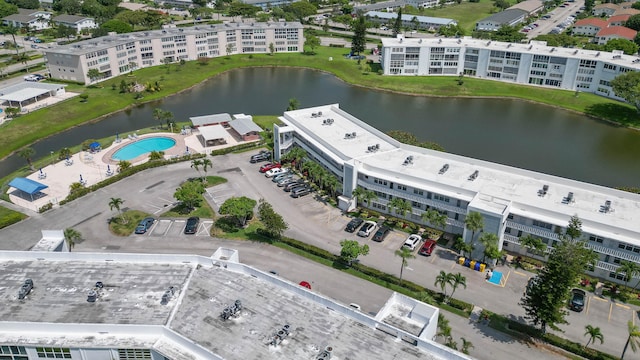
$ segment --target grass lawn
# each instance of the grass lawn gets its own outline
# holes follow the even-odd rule
[[[122,224],[122,219],[120,215],[117,215],[113,217],[109,224],[109,230],[114,234],[118,236],[128,236],[132,234],[140,221],[146,217],[150,216],[150,214],[141,211],[135,210],[130,210],[123,213],[123,215],[127,222]]]
[[[496,12],[497,8],[495,8],[492,0],[481,0],[477,3],[465,2],[458,4],[448,5],[441,8],[430,8],[410,12],[415,15],[429,16],[436,17],[455,19],[461,27],[467,31],[466,35],[470,35],[478,21],[483,19],[491,15]],[[516,1],[509,1],[511,3],[515,5]]]
[[[138,104],[143,101],[157,100],[190,87],[218,74],[235,68],[261,66],[285,66],[302,67],[328,71],[349,83],[377,89],[422,95],[447,96],[507,97],[524,99],[561,107],[618,122],[626,126],[640,126],[640,122],[635,111],[631,106],[591,94],[549,89],[465,77],[463,85],[457,85],[457,77],[403,77],[381,76],[376,73],[378,65],[372,64],[373,72],[363,73],[356,61],[342,58],[347,49],[341,48],[318,47],[315,56],[297,53],[272,55],[265,54],[243,55],[213,58],[203,65],[194,60],[183,65],[174,64],[136,70],[132,76],[124,75],[101,83],[97,86],[84,87],[71,84],[66,90],[83,92],[90,96],[85,104],[77,98],[70,99],[45,110],[36,111],[20,117],[2,126],[0,133],[0,144],[8,144],[0,148],[0,159],[42,138],[71,127]],[[162,90],[152,93],[144,93],[144,99],[135,100],[132,94],[122,94],[118,91],[121,80],[129,82],[135,80],[142,84],[159,82]],[[175,119],[179,122],[187,119]]]
[[[7,208],[0,205],[0,229],[3,228],[27,218],[27,215]]]
[[[202,219],[209,219],[214,218],[215,214],[214,210],[210,207],[206,200],[202,197],[199,207],[189,211],[184,205],[180,204],[174,207],[165,213],[162,214],[163,217],[190,217],[194,216],[198,217]],[[228,180],[225,178],[217,176],[206,176],[207,183],[204,187],[211,187],[219,184],[226,183]]]

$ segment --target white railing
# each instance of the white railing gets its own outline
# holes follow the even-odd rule
[[[514,229],[523,231],[531,234],[550,239],[555,240],[559,240],[558,234],[550,231],[530,226],[513,222],[511,221],[507,221],[506,226]]]
[[[604,246],[596,244],[592,242],[585,242],[585,246],[599,253],[600,253],[616,257],[625,260],[633,262],[640,264],[640,256],[633,255],[626,252],[615,249],[608,248]]]
[[[428,199],[425,197],[400,191],[384,186],[365,182],[358,179],[358,185],[368,189],[392,195],[393,196],[402,198],[419,203],[425,204],[431,207],[437,208],[449,211],[456,213],[466,215],[468,210],[459,207],[436,201]]]

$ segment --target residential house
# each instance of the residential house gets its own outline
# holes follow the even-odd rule
[[[586,18],[577,21],[573,26],[572,33],[575,35],[594,36],[602,29],[609,27],[610,23],[600,18]]]
[[[625,27],[619,26],[612,26],[605,28],[601,29],[596,35],[594,41],[598,44],[606,44],[610,40],[619,38],[628,40],[633,41],[637,33],[637,31]]]
[[[593,16],[611,16],[615,13],[614,12],[620,9],[618,5],[611,3],[603,3],[605,4],[600,4],[595,6],[592,12]]]
[[[476,25],[476,30],[485,31],[497,31],[501,27],[506,25],[509,26],[513,26],[517,24],[522,23],[529,14],[528,11],[520,9],[508,9],[501,12],[492,15],[480,21]]]
[[[631,8],[624,9],[620,8],[613,13],[612,16],[624,15],[628,15],[632,16],[633,15],[640,14],[640,10],[635,9]]]
[[[403,14],[401,19],[403,27],[413,28],[415,26],[420,29],[435,30],[443,26],[452,25],[457,25],[456,21],[452,19],[432,17]],[[397,13],[382,12],[376,11],[370,11],[365,14],[366,18],[375,23],[382,24],[386,24],[394,20],[398,17]]]
[[[244,141],[252,141],[260,139],[260,134],[263,130],[259,126],[253,122],[252,116],[243,114],[234,114],[233,116],[234,120],[229,121],[228,125],[229,125],[231,129],[233,134],[239,137]]]
[[[97,27],[94,18],[74,15],[68,15],[66,14],[55,17],[52,21],[57,25],[64,25],[71,28],[75,29],[77,33],[81,33],[84,30],[89,30]]]
[[[28,29],[38,31],[50,28],[50,19],[53,13],[45,11],[28,9],[18,9],[19,13],[10,15],[2,18],[2,24],[6,26],[12,26],[18,28]]]
[[[386,1],[363,5],[355,6],[354,9],[354,13],[363,14],[372,11],[380,11],[393,12],[407,5],[406,0],[400,0],[396,1]]]
[[[609,26],[624,26],[631,15],[627,14],[623,14],[625,15],[619,15],[611,16],[607,21],[609,24]]]
[[[509,9],[520,9],[526,11],[527,11],[528,15],[531,16],[536,14],[543,10],[545,6],[544,7],[544,2],[541,0],[526,0],[518,3],[508,8]]]

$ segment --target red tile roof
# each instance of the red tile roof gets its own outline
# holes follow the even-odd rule
[[[574,27],[587,26],[592,26],[600,28],[605,28],[609,26],[608,22],[602,19],[598,18],[587,18],[579,20],[574,24]]]
[[[625,22],[629,19],[631,15],[629,14],[625,14],[621,15],[612,16],[606,20],[610,23],[621,22]]]
[[[600,37],[607,36],[616,35],[619,37],[625,38],[629,40],[633,40],[637,33],[637,31],[621,26],[613,26],[604,28],[599,31],[596,36]]]

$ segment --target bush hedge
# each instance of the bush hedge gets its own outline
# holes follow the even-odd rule
[[[247,150],[264,146],[264,144],[261,140],[260,142],[246,143],[245,143],[231,147],[215,150],[211,151],[211,156],[223,155],[238,151]]]

